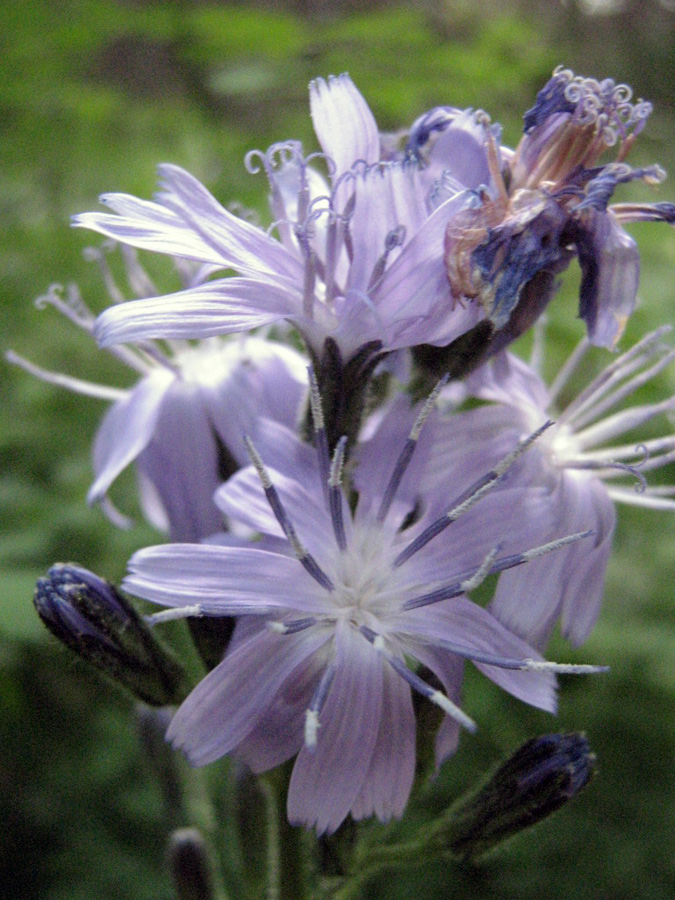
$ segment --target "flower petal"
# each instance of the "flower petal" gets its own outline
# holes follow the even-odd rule
[[[548,528],[542,523],[541,541],[545,542],[565,534],[576,533],[593,528],[593,536],[554,552],[501,575],[489,610],[508,628],[539,649],[546,645],[557,620],[565,609],[564,633],[576,647],[583,642],[590,632],[598,616],[604,585],[604,578],[614,530],[615,512],[605,487],[596,477],[587,473],[565,472],[547,501],[556,517]]]
[[[370,164],[378,161],[380,153],[380,143],[378,129],[373,115],[366,102],[347,74],[330,77],[327,82],[323,79],[317,79],[310,84],[310,109],[316,135],[326,156],[334,162],[335,170],[332,175],[335,181],[357,161],[363,161]]]
[[[140,342],[150,339],[192,339],[248,330],[292,316],[299,310],[299,299],[292,288],[258,280],[233,277],[209,282],[190,289],[172,294],[117,304],[104,311],[95,322],[94,333],[101,347],[128,342]]]
[[[192,765],[205,765],[228,753],[250,734],[266,714],[279,688],[326,640],[326,634],[311,630],[292,635],[281,635],[264,628],[248,640],[243,641],[231,652],[227,653],[224,660],[204,678],[183,703],[174,717],[167,732],[167,739],[184,752]]]
[[[639,279],[639,253],[636,243],[617,222],[611,211],[603,212],[592,210],[586,213],[591,224],[581,230],[576,241],[582,274],[579,315],[586,323],[590,342],[599,346],[614,347],[621,336],[627,320],[634,308]]]
[[[443,648],[444,642],[467,649],[468,653],[489,654],[503,658],[523,660],[527,659],[541,660],[540,654],[523,640],[508,630],[491,614],[464,597],[458,597],[452,600],[401,613],[399,630],[408,632],[413,639],[424,639],[427,643]],[[529,671],[501,668],[476,661],[474,665],[503,689],[533,706],[552,712],[556,710],[556,678],[550,671]]]
[[[253,547],[233,547],[217,545],[166,544],[142,549],[133,555],[128,565],[128,574],[124,582],[124,589],[146,600],[174,607],[201,605],[205,615],[267,614],[282,609],[293,609],[312,614],[323,611],[324,592],[304,570],[297,559]]]
[[[88,503],[95,503],[102,499],[115,479],[145,448],[151,440],[162,402],[175,377],[170,371],[158,369],[140,382],[126,397],[118,401],[108,410],[97,432],[93,450],[93,459],[95,479],[88,493]]]
[[[294,766],[288,792],[288,817],[290,822],[316,828],[319,834],[334,832],[344,820],[362,789],[369,770],[380,726],[383,700],[383,660],[370,643],[345,623],[336,627],[336,673],[327,698],[319,716],[320,725],[317,744],[313,749],[303,746]]]
[[[305,713],[308,708],[326,662],[326,649],[319,648],[292,672],[268,708],[264,716],[250,734],[233,751],[257,774],[281,764],[299,752],[304,740]]]
[[[168,519],[171,539],[178,542],[198,541],[223,527],[222,518],[213,500],[213,495],[220,482],[218,466],[218,453],[211,420],[198,385],[176,379],[168,389],[153,431],[153,438],[137,459],[137,468],[152,484],[159,496]]]
[[[176,210],[183,221],[205,240],[206,246],[213,246],[221,253],[225,266],[252,276],[267,273],[293,279],[302,279],[303,265],[298,256],[290,252],[279,242],[262,229],[227,211],[197,179],[178,166],[165,164],[157,167],[166,191],[159,195],[163,203]]]
[[[373,815],[383,822],[402,815],[410,793],[415,773],[415,721],[410,688],[404,680],[389,666],[383,668],[383,696],[379,730],[369,769],[360,792],[351,809],[352,817],[357,820]]]
[[[412,648],[415,658],[427,668],[439,679],[448,698],[457,706],[461,706],[461,692],[464,668],[464,660],[455,654],[425,644],[417,644]],[[456,718],[445,715],[437,732],[435,743],[435,757],[436,773],[440,768],[441,764],[456,752],[462,728]]]
[[[191,259],[224,268],[230,268],[247,275],[279,276],[301,279],[302,267],[300,260],[266,232],[225,210],[197,179],[177,166],[166,165],[158,167],[168,191],[160,195],[160,202],[145,201],[127,194],[104,194],[100,200],[117,214],[90,212],[73,217],[73,226],[88,228],[106,236],[138,248]]]

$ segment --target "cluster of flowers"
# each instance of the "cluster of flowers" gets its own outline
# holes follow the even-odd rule
[[[288,819],[330,834],[347,818],[401,816],[414,781],[416,730],[413,691],[443,711],[435,742],[437,766],[455,751],[460,730],[476,727],[459,703],[466,659],[511,695],[547,711],[556,709],[556,673],[597,671],[597,667],[549,663],[541,655],[556,623],[575,647],[586,639],[597,618],[615,522],[615,500],[673,511],[675,488],[648,485],[646,474],[675,460],[673,434],[621,444],[613,440],[675,407],[675,397],[640,407],[623,402],[675,359],[661,328],[618,357],[561,410],[554,407],[591,344],[614,348],[635,302],[639,265],[637,247],[622,226],[634,220],[675,220],[675,205],[608,204],[617,184],[663,177],[659,167],[632,169],[624,159],[651,111],[623,85],[583,78],[561,68],[538,94],[516,151],[501,145],[499,128],[484,113],[439,106],[398,135],[382,135],[363,97],[346,75],[310,85],[311,114],[321,151],[308,154],[293,140],[248,155],[247,168],[269,178],[272,223],[267,230],[223,208],[197,180],[174,165],[160,167],[162,189],[151,202],[116,193],[101,197],[111,212],[79,214],[74,222],[120,244],[135,299],[125,301],[102,251],[96,252],[114,304],[95,319],[75,292],[52,289],[46,298],[141,376],[130,390],[111,389],[42,370],[13,354],[12,360],[47,381],[112,402],[95,439],[91,502],[99,502],[115,521],[125,521],[106,495],[120,471],[135,462],[143,510],[173,541],[140,550],[130,560],[125,591],[168,608],[149,617],[150,625],[185,616],[205,626],[233,616],[236,624],[223,656],[174,714],[167,736],[197,766],[232,753],[258,773],[296,757],[288,793]],[[589,333],[552,385],[506,348],[536,322],[556,291],[558,275],[576,256],[582,271],[579,313]],[[185,288],[159,296],[135,254],[138,249],[172,256]],[[487,608],[468,596],[490,575],[499,577]],[[611,146],[617,149],[612,163],[598,162]]]

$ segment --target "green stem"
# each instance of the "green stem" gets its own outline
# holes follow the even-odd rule
[[[290,771],[290,767],[282,767],[269,773],[259,779],[262,794],[265,801],[267,819],[266,852],[268,877],[266,895],[266,900],[311,900],[310,871],[311,866],[308,858],[307,835],[302,828],[290,826],[286,816],[286,796]]]
[[[207,784],[204,770],[191,768],[182,762],[181,768],[183,776],[183,804],[186,820],[200,832],[204,840],[211,864],[214,892],[214,900],[228,900],[228,895],[225,889],[219,855],[216,851],[215,847],[218,822],[209,790]]]

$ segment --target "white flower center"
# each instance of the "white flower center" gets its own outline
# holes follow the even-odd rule
[[[569,462],[579,460],[583,453],[582,447],[573,429],[567,424],[555,425],[550,429],[551,435],[544,435],[544,441],[547,445],[550,455],[552,464],[560,468],[565,468]]]
[[[332,597],[338,616],[347,618],[357,626],[364,625],[372,626],[401,602],[401,593],[397,585],[397,570],[392,566],[396,555],[392,545],[392,535],[381,525],[369,525],[357,524],[345,551],[336,556],[331,577],[335,586]]]

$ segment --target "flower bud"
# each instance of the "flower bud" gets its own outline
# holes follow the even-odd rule
[[[43,623],[59,640],[88,662],[123,685],[137,697],[152,705],[178,704],[185,696],[184,670],[165,647],[160,644],[142,618],[114,586],[85,569],[71,564],[54,564],[45,577],[38,579],[33,602]]]
[[[449,848],[455,854],[466,859],[478,857],[503,841],[546,817],[570,800],[587,784],[595,772],[596,760],[583,733],[574,732],[566,734],[549,734],[529,740],[498,768],[478,790],[463,798],[451,809],[449,817]]]
[[[178,900],[214,900],[215,896],[210,862],[206,845],[199,831],[193,828],[182,828],[173,832],[169,840],[168,853],[168,861]]]

